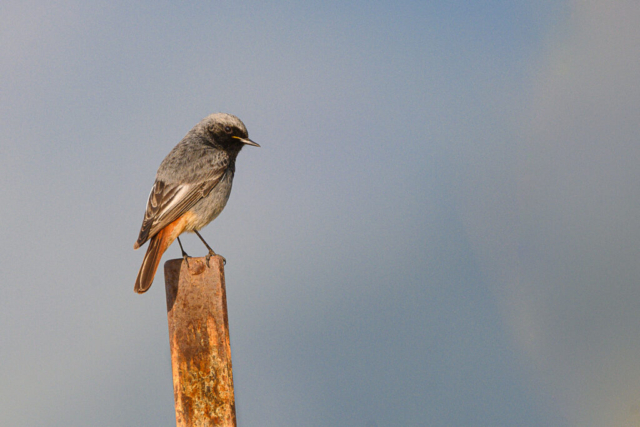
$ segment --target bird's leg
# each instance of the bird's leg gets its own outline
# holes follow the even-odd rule
[[[206,255],[206,262],[208,268],[209,266],[209,260],[212,256],[217,254],[213,251],[213,250],[196,230],[194,230],[195,233],[200,239],[210,252]],[[226,265],[226,260],[225,258],[221,256],[223,260],[223,264]]]
[[[189,257],[187,253],[184,250],[180,240],[178,236],[177,238],[182,254],[182,256],[187,265],[188,268],[189,266],[188,259]]]

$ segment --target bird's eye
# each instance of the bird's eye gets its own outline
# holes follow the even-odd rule
[[[227,134],[231,134],[232,133],[232,129],[228,126],[224,126],[226,127],[224,129]]]

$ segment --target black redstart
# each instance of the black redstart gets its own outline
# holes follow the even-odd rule
[[[156,179],[150,193],[144,218],[134,249],[138,248],[151,238],[150,242],[133,289],[138,293],[145,293],[152,283],[162,255],[175,239],[184,231],[195,232],[209,250],[207,257],[215,254],[197,232],[218,216],[225,206],[230,195],[235,169],[235,161],[238,154],[245,144],[260,147],[249,139],[247,129],[240,119],[232,115],[221,113],[217,113],[208,116],[198,123],[173,149],[162,162],[157,172]],[[187,255],[180,244],[184,259]]]

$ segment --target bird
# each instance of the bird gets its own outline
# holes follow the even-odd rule
[[[206,258],[207,266],[210,257],[216,254],[198,232],[217,217],[224,208],[230,195],[235,169],[235,162],[238,154],[245,145],[260,147],[257,143],[249,139],[248,132],[243,122],[236,116],[224,113],[215,113],[206,117],[193,127],[162,161],[158,169],[155,180],[148,198],[146,209],[138,238],[133,246],[136,250],[149,240],[149,244],[134,286],[134,292],[141,294],[147,291],[151,286],[162,255],[173,242],[177,238],[184,258],[188,263],[188,256],[182,246],[179,237],[183,232],[195,232],[209,250]]]

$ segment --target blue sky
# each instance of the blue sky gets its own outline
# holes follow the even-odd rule
[[[131,290],[144,253],[132,250],[157,167],[169,150],[203,117],[218,110],[239,116],[261,148],[243,150],[239,157],[232,196],[224,212],[202,234],[225,259],[238,424],[244,426],[377,426],[398,425],[575,426],[632,425],[640,420],[638,280],[638,114],[640,104],[637,29],[640,7],[633,1],[548,1],[536,2],[253,2],[4,2],[0,8],[0,213],[4,225],[0,232],[0,424],[16,426],[172,425],[174,416],[163,275],[144,296]],[[205,253],[196,237],[185,237],[186,250],[195,257]],[[170,247],[164,259],[180,257],[179,247]]]

